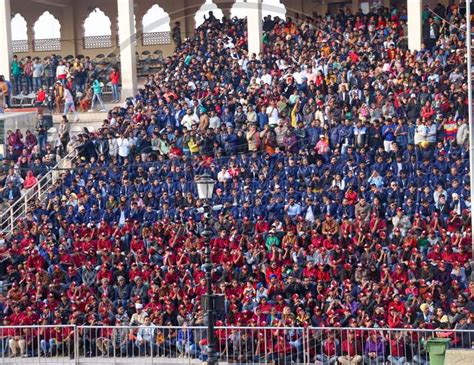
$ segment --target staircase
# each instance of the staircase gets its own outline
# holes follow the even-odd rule
[[[71,168],[73,161],[77,154],[75,150],[59,160],[57,164],[42,177],[35,186],[26,191],[20,198],[11,205],[6,208],[2,209],[3,211],[0,215],[0,231],[7,235],[15,228],[18,219],[24,218],[33,202],[37,201],[44,202],[48,197],[48,191],[56,182],[60,175],[63,169]]]

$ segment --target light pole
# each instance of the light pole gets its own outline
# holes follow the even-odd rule
[[[216,351],[215,340],[214,319],[215,311],[215,296],[212,291],[212,268],[213,266],[211,260],[211,242],[210,242],[212,233],[209,226],[210,210],[208,202],[212,198],[215,182],[210,175],[205,174],[195,178],[199,199],[204,200],[205,229],[202,234],[206,241],[205,260],[205,265],[204,265],[207,288],[206,301],[205,299],[208,321],[208,352],[208,365],[213,365],[217,364],[218,354]]]

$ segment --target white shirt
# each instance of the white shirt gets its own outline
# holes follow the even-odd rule
[[[232,178],[230,174],[226,169],[226,171],[222,171],[222,169],[218,174],[217,178],[219,182],[223,182],[227,180]]]
[[[188,130],[191,129],[192,124],[194,123],[198,123],[199,121],[199,120],[194,114],[188,115],[190,114],[186,114],[182,119],[181,121],[181,125],[187,128]]]
[[[130,152],[130,143],[128,139],[126,138],[118,138],[117,141],[118,148],[118,152],[119,156],[124,157],[128,157],[128,156]]]
[[[74,103],[74,99],[69,89],[65,88],[64,91],[64,101],[67,103]]]
[[[56,69],[56,77],[60,76],[61,75],[65,75],[67,72],[67,67],[64,65],[58,65]]]
[[[293,74],[293,78],[294,78],[296,83],[299,84],[301,84],[303,80],[302,77],[301,73],[299,72],[294,72]]]
[[[266,114],[268,115],[269,119],[269,123],[270,125],[274,125],[278,124],[279,117],[278,116],[278,111],[276,107],[268,106],[266,110]]]
[[[267,74],[263,75],[262,75],[258,81],[259,84],[261,80],[262,82],[263,80],[264,85],[265,84],[271,85],[272,81],[272,79],[271,75]]]
[[[221,121],[219,117],[215,116],[209,119],[209,128],[211,128],[215,129],[221,126]]]

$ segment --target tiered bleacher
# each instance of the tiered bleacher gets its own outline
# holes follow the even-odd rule
[[[114,349],[120,354],[168,346],[171,352],[191,351],[196,358],[203,354],[207,340],[185,330],[169,330],[164,346],[143,335],[144,326],[193,326],[205,324],[200,298],[206,290],[203,266],[206,241],[201,234],[207,228],[204,203],[198,197],[194,177],[209,173],[216,182],[211,204],[213,291],[225,295],[225,312],[219,314],[218,326],[353,327],[355,332],[326,332],[310,354],[323,363],[382,363],[424,363],[412,351],[419,343],[411,337],[410,351],[380,335],[379,329],[392,328],[445,330],[453,346],[471,348],[474,338],[455,336],[452,329],[473,329],[474,293],[470,264],[472,239],[467,113],[466,74],[463,21],[455,6],[430,13],[425,22],[425,48],[414,53],[406,50],[406,12],[386,9],[364,15],[342,13],[314,18],[264,19],[264,52],[258,56],[246,54],[245,21],[210,18],[166,60],[163,70],[151,76],[135,98],[112,110],[97,133],[84,132],[67,144],[69,149],[78,149],[78,159],[73,169],[64,172],[45,203],[36,205],[1,242],[3,260],[1,277],[8,290],[0,305],[5,324],[17,325],[44,324],[137,325],[122,343],[102,342],[113,334],[104,331],[88,337],[90,356],[103,355]],[[302,354],[301,332],[270,332],[272,360]],[[239,341],[263,347],[258,331],[243,331]],[[26,346],[11,340],[4,353],[20,354]],[[219,340],[235,340],[235,332],[220,331]],[[54,347],[45,346],[35,350],[47,356]],[[374,328],[367,336],[355,328]],[[246,353],[245,362],[259,355]]]

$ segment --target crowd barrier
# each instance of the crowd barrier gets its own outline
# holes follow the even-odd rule
[[[60,176],[62,166],[70,161],[73,161],[77,156],[77,152],[74,150],[67,155],[59,160],[57,164],[51,169],[46,172],[42,177],[38,177],[38,181],[36,185],[27,190],[21,197],[0,213],[0,231],[7,235],[13,231],[17,222],[17,220],[24,217],[33,203],[37,201],[43,202],[48,197],[47,193],[54,185]]]
[[[298,364],[429,364],[428,341],[434,338],[444,338],[449,340],[449,348],[469,350],[474,356],[474,330],[446,330],[368,328],[263,327],[216,327],[216,350],[219,354],[219,364],[279,364],[283,365]],[[39,363],[44,364],[125,364],[129,363],[164,364],[174,363],[185,364],[203,363],[207,360],[207,327],[139,326],[51,326],[9,326],[0,327],[0,363],[11,364]]]

